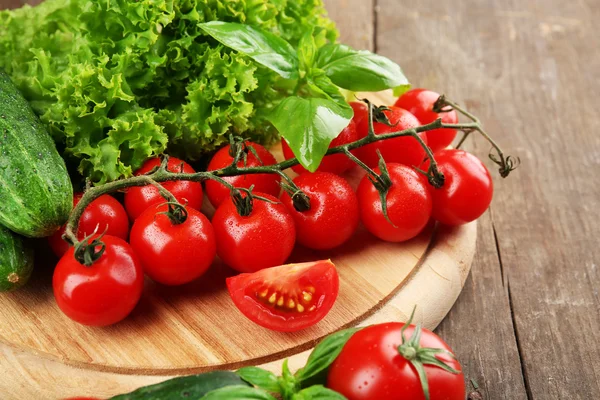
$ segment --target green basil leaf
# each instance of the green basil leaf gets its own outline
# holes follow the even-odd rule
[[[341,44],[328,44],[319,49],[315,66],[324,70],[327,75],[337,86],[354,91],[377,91],[399,87],[405,87],[410,84],[399,66],[388,58],[364,50],[358,51]]]
[[[340,353],[347,342],[353,334],[357,332],[360,328],[349,328],[332,334],[323,339],[313,350],[310,355],[305,366],[296,373],[296,376],[300,382],[305,381],[325,370],[330,366]]]
[[[342,104],[330,99],[313,97],[303,98],[296,96],[292,96],[285,99],[269,114],[268,119],[275,127],[286,141],[302,165],[312,173],[317,169],[330,144],[350,122],[353,115],[352,109],[347,103]]]
[[[274,71],[284,78],[289,79],[298,79],[298,58],[296,52],[292,46],[283,39],[269,32],[261,30],[249,25],[216,21],[206,23],[202,23],[198,25],[203,31],[224,45],[237,51],[245,54],[264,66]]]
[[[261,389],[244,386],[229,386],[211,391],[199,399],[203,400],[276,400],[273,396]]]
[[[314,63],[316,56],[317,52],[317,48],[314,36],[314,29],[310,29],[303,35],[299,43],[298,50],[298,57],[303,70],[305,71],[309,71]]]
[[[292,397],[292,400],[347,400],[345,396],[325,387],[321,385],[316,385],[308,388],[304,389],[297,393]]]
[[[256,367],[245,367],[236,371],[237,375],[238,375],[245,381],[253,385],[272,393],[280,393],[280,389],[277,376],[269,371]]]

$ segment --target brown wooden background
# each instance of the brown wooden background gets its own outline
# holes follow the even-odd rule
[[[489,131],[497,137],[508,153],[520,156],[522,167],[506,180],[497,179],[495,197],[491,209],[480,221],[478,249],[471,276],[455,307],[437,330],[454,349],[463,364],[467,378],[476,380],[485,399],[600,399],[600,231],[599,227],[600,209],[600,42],[597,26],[600,15],[600,2],[596,0],[473,0],[451,1],[427,0],[326,0],[331,16],[338,22],[343,41],[356,47],[374,50],[397,61],[414,84],[439,91],[464,104],[483,120]],[[483,141],[474,141],[467,147],[484,158],[489,149]],[[20,5],[24,1],[0,0],[0,8]]]

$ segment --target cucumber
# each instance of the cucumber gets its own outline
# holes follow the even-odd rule
[[[6,228],[0,226],[0,292],[11,291],[25,284],[29,278],[33,269],[33,250],[25,241],[25,239],[12,232]]]
[[[153,385],[140,388],[128,394],[119,395],[111,398],[111,400],[182,400],[199,399],[209,392],[227,386],[250,386],[235,373],[228,371],[215,371],[197,375],[195,375],[175,378]]]
[[[52,139],[27,102],[5,73],[0,71],[0,223],[13,231],[28,237],[42,237],[51,235],[65,222],[73,205],[73,190],[64,161],[59,154]]]

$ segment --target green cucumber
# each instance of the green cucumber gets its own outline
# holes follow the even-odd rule
[[[64,161],[59,154],[52,139],[27,102],[5,73],[0,70],[0,223],[13,231],[28,237],[42,237],[51,235],[65,222],[73,205],[73,190]]]
[[[0,292],[11,291],[25,284],[29,278],[33,269],[33,250],[25,241],[25,239],[12,232],[6,228],[0,226]]]
[[[214,371],[197,375],[174,378],[154,385],[143,387],[128,394],[119,395],[111,398],[110,400],[179,400],[199,399],[209,392],[227,386],[250,386],[233,372],[227,371]]]

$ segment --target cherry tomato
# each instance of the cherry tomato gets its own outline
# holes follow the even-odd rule
[[[401,330],[404,324],[392,322],[367,327],[354,334],[345,345],[340,354],[330,367],[327,380],[327,386],[350,400],[377,400],[381,399],[392,400],[425,400],[425,395],[417,371],[400,353],[398,347],[403,343]],[[464,400],[466,395],[465,390],[464,376],[462,372],[456,374],[443,370],[440,366],[424,365],[429,388],[430,400]],[[429,348],[442,349],[451,352],[449,346],[435,334],[423,328],[419,343],[421,348]],[[460,371],[461,367],[458,361],[446,354],[439,352],[436,357],[454,369]],[[407,340],[411,337],[415,327],[411,325],[403,332]]]
[[[135,187],[127,189],[124,201],[127,212],[132,222],[137,218],[150,206],[161,204],[167,202],[160,194],[157,188],[151,185],[140,187]],[[187,207],[199,210],[202,206],[203,194],[201,183],[181,180],[176,181],[170,181],[161,183],[162,186],[173,194],[179,202],[187,205]],[[174,157],[170,157],[167,166],[168,171],[173,172],[194,173],[195,171],[190,165],[179,159]],[[141,168],[135,172],[135,175],[142,175],[147,173],[161,164],[160,158],[154,158],[145,162]]]
[[[476,220],[486,211],[492,201],[493,193],[493,183],[490,173],[483,163],[475,156],[463,150],[445,149],[434,154],[439,170],[445,175],[445,185],[438,190],[430,186],[433,202],[433,219],[447,225],[461,225]],[[424,169],[429,167],[430,162],[426,161]]]
[[[353,121],[355,122],[358,138],[362,138],[368,135],[368,108],[366,104],[362,102],[350,102],[349,105],[353,108],[354,114]]]
[[[337,154],[324,157],[316,171],[323,172],[329,172],[337,174],[341,174],[353,167],[355,165],[353,161],[348,158],[345,154]],[[335,147],[356,141],[358,138],[355,122],[351,120],[349,125],[331,142],[329,148]],[[282,147],[284,156],[286,160],[295,157],[291,149],[285,140],[282,140]],[[291,168],[297,173],[300,174],[308,172],[305,168],[300,165],[297,165]]]
[[[281,178],[276,174],[249,174],[222,178],[237,188],[249,188],[254,184],[254,191],[269,194],[273,196],[278,196],[280,192],[280,188],[279,183]],[[276,164],[276,159],[271,153],[262,146],[252,142],[246,142],[245,144],[253,148],[258,155],[259,159],[249,150],[247,152],[246,167],[252,167]],[[230,192],[227,187],[213,180],[208,180],[205,182],[207,195],[212,205],[216,208],[226,199],[230,197]],[[230,154],[230,146],[225,146],[216,153],[211,160],[208,166],[209,171],[216,170],[227,167],[233,162],[233,158]],[[242,159],[237,164],[240,168],[245,166]]]
[[[416,88],[405,93],[396,101],[395,106],[403,108],[415,115],[422,124],[430,123],[441,117],[443,123],[455,124],[459,121],[456,111],[445,112],[439,114],[433,111],[433,106],[440,96],[440,94],[429,90]],[[437,129],[426,132],[427,142],[433,152],[443,149],[450,145],[456,136],[456,129]]]
[[[310,203],[310,209],[306,211],[296,211],[292,199],[285,191],[282,195],[281,199],[295,220],[297,242],[309,248],[322,250],[334,248],[347,241],[355,231],[359,221],[359,214],[358,201],[352,188],[345,179],[335,174],[324,172],[317,172],[312,174],[306,173],[295,178],[293,182],[308,196]]]
[[[386,196],[387,210],[388,215],[394,226],[385,218],[383,211],[379,193],[367,176],[363,177],[359,185],[357,193],[361,218],[366,228],[373,234],[383,240],[394,242],[406,241],[418,235],[428,223],[432,212],[432,199],[425,180],[414,170],[404,165],[390,163],[387,167],[392,184]],[[377,167],[374,171],[378,174],[382,173]]]
[[[138,217],[132,227],[130,243],[135,252],[139,255],[145,273],[155,281],[167,285],[181,285],[192,281],[203,275],[211,265],[216,255],[216,245],[214,231],[208,219],[200,212],[192,208],[187,208],[187,217],[184,222],[175,225],[165,213],[169,209],[166,205],[156,207],[150,207]]]
[[[240,216],[231,198],[226,199],[215,212],[212,221],[217,243],[217,253],[223,262],[239,272],[255,272],[261,269],[283,264],[292,252],[296,237],[294,222],[286,207],[273,196],[260,193],[252,193],[268,199],[272,202],[254,199],[251,213],[247,216]]]
[[[107,326],[118,322],[125,318],[133,309],[141,297],[143,286],[143,270],[140,262],[130,245],[120,238],[108,235],[104,235],[101,240],[105,245],[105,252],[89,267],[78,262],[74,256],[74,248],[70,248],[59,261],[54,271],[53,280],[53,289],[55,298],[60,309],[71,319],[81,324],[93,326]]]
[[[337,297],[339,289],[339,278],[334,264],[329,260],[285,265],[266,269],[250,274],[246,273],[233,277],[227,278],[227,285],[232,299],[237,308],[249,319],[261,326],[275,331],[288,332],[297,331],[314,325],[325,317],[332,307]]]
[[[77,236],[81,240],[86,236],[91,234],[97,229],[97,233],[103,233],[106,229],[106,234],[127,240],[129,232],[129,222],[126,211],[121,204],[116,199],[109,195],[102,195],[87,206],[82,215],[79,222],[79,227]],[[62,239],[66,225],[62,225],[61,229],[47,239],[54,253],[60,258],[70,247],[68,243]],[[74,193],[74,207],[78,204],[83,194],[81,193]]]
[[[358,154],[358,157],[370,167],[374,167],[378,165],[379,159],[376,152],[378,148],[386,162],[398,163],[410,166],[416,166],[420,165],[426,156],[425,150],[414,137],[406,136],[380,141],[364,146]],[[420,125],[419,120],[409,112],[401,108],[395,107],[390,107],[390,111],[384,111],[387,116],[391,124],[396,125],[391,127],[381,123],[374,123],[374,130],[376,135],[380,135],[416,127]],[[425,135],[420,134],[421,139],[427,144]]]

